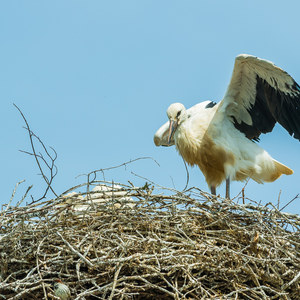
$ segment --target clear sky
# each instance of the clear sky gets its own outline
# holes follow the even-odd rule
[[[174,148],[156,148],[153,142],[153,134],[167,120],[166,109],[172,102],[183,102],[187,108],[203,100],[221,100],[229,83],[235,56],[241,53],[246,53],[270,60],[285,70],[300,83],[300,74],[299,1],[246,1],[154,0],[86,1],[80,0],[24,1],[0,1],[0,46],[1,162],[1,204],[8,202],[16,183],[24,179],[15,196],[15,201],[19,200],[28,186],[33,184],[32,195],[37,198],[45,187],[33,158],[17,150],[31,150],[27,132],[21,127],[25,124],[13,104],[17,104],[25,115],[32,129],[48,146],[52,146],[58,153],[57,164],[58,174],[52,185],[58,194],[75,185],[84,182],[85,177],[76,177],[96,169],[111,167],[136,158],[148,156],[160,162],[158,167],[152,160],[141,160],[121,169],[105,172],[105,179],[125,183],[129,180],[140,186],[146,181],[135,176],[131,172],[147,178],[163,186],[183,189],[186,182],[186,173],[182,160]],[[262,137],[261,145],[276,159],[295,170],[294,176],[284,176],[275,182],[261,185],[251,181],[244,191],[249,198],[259,201],[276,203],[281,190],[281,207],[300,192],[300,143],[278,126],[275,131]],[[208,190],[202,174],[197,168],[190,169],[190,185]],[[300,199],[288,207],[285,211],[300,213]],[[236,195],[244,185],[237,182],[232,184],[232,196]],[[223,185],[219,190],[224,196],[225,189]]]

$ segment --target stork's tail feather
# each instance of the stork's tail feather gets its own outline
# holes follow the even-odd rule
[[[290,175],[294,173],[293,170],[279,162],[275,160],[274,159],[275,166],[278,171],[282,173],[280,174]]]
[[[275,169],[274,173],[270,174],[270,176],[269,180],[265,180],[272,182],[279,178],[282,174],[289,175],[293,174],[293,170],[289,168],[281,163],[273,159],[274,164],[275,168]]]

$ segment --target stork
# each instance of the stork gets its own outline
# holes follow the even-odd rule
[[[197,165],[204,175],[212,194],[216,195],[216,188],[226,179],[226,197],[229,198],[230,180],[243,181],[250,178],[259,183],[272,182],[279,178],[282,174],[289,175],[293,174],[293,170],[274,159],[263,149],[257,144],[260,134],[271,132],[276,122],[280,124],[296,139],[300,140],[300,87],[289,74],[269,61],[251,55],[241,54],[236,57],[231,79],[223,100],[217,103],[210,101],[202,102],[188,109],[181,103],[172,103],[167,110],[169,121],[160,127],[154,135],[154,142],[156,146],[171,146],[175,144],[178,151],[185,161],[190,165]]]

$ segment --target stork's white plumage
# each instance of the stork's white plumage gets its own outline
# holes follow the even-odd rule
[[[294,172],[291,169],[272,158],[266,151],[257,145],[254,141],[258,141],[261,133],[271,132],[276,122],[280,123],[294,138],[300,140],[300,87],[290,75],[269,61],[252,56],[243,54],[236,57],[234,68],[231,80],[223,100],[217,104],[207,101],[200,103],[186,110],[182,103],[171,104],[167,111],[169,121],[159,128],[154,137],[155,146],[171,146],[175,144],[177,149],[185,161],[191,165],[198,165],[213,193],[218,186],[225,180],[233,180],[242,181],[250,177],[258,183],[273,182],[283,174],[290,175]],[[226,195],[229,196],[229,185],[227,185]]]

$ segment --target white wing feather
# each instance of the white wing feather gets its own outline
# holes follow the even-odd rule
[[[241,54],[236,57],[232,77],[224,98],[220,107],[220,111],[224,112],[229,116],[234,116],[237,122],[239,123],[243,122],[249,125],[252,125],[252,119],[247,109],[250,109],[254,104],[256,97],[256,90],[257,76],[266,81],[273,88],[291,96],[295,96],[295,94],[289,87],[293,85],[294,81],[292,77],[286,72],[269,61],[251,55]]]

